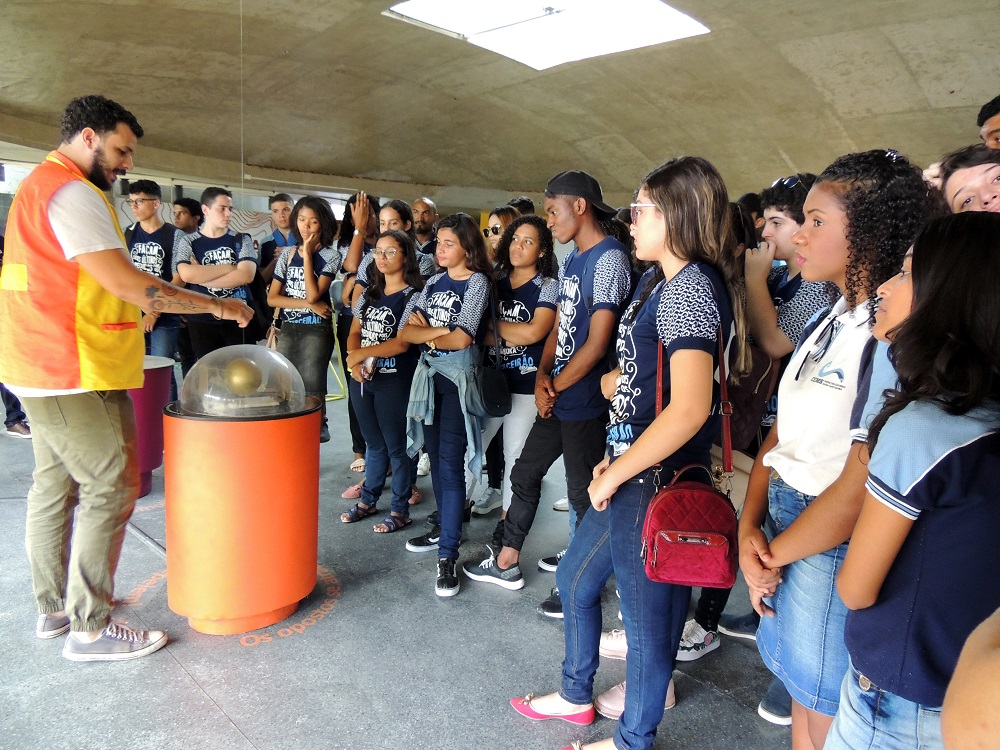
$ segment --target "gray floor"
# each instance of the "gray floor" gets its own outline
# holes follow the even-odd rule
[[[536,615],[535,605],[548,594],[554,575],[537,572],[534,561],[563,547],[567,533],[567,514],[549,510],[565,487],[560,463],[545,481],[542,509],[523,553],[526,588],[516,593],[463,579],[460,595],[442,600],[433,594],[435,554],[406,552],[404,539],[427,528],[423,520],[434,508],[429,476],[418,481],[427,499],[414,509],[415,525],[400,533],[376,537],[369,523],[341,524],[338,515],[350,505],[339,496],[355,476],[348,469],[351,457],[346,437],[346,401],[330,403],[334,439],[321,450],[319,565],[323,573],[313,593],[288,621],[244,636],[210,636],[197,633],[167,607],[162,468],[154,473],[153,493],[138,502],[115,583],[120,603],[115,616],[135,626],[167,629],[172,640],[164,650],[148,658],[116,664],[75,664],[60,658],[61,639],[42,641],[33,636],[35,614],[23,544],[25,497],[33,464],[31,441],[0,436],[0,630],[5,646],[0,653],[0,749],[179,748],[190,750],[317,748],[556,748],[611,736],[615,723],[604,718],[584,729],[557,722],[532,723],[515,715],[507,700],[527,692],[543,693],[557,689],[563,649],[561,623]],[[755,706],[770,680],[752,642],[724,638],[721,649],[676,671],[678,705],[663,718],[656,748],[786,748],[789,732],[758,719]],[[497,519],[497,512],[486,518],[473,517],[461,559],[479,558]],[[624,679],[624,662],[602,660],[595,687],[601,691]],[[727,611],[740,613],[748,608],[746,588],[739,582]],[[605,627],[618,627],[613,587],[605,595]],[[329,612],[314,624],[303,624],[321,606]]]

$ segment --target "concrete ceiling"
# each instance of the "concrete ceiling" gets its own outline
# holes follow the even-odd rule
[[[235,0],[85,1],[1,0],[0,141],[45,149],[58,142],[56,124],[67,100],[85,93],[103,93],[133,110],[146,130],[137,159],[140,168],[225,182],[265,189],[284,183],[412,197],[426,191],[446,205],[483,208],[516,193],[537,194],[556,171],[581,167],[598,177],[611,201],[624,204],[647,169],[674,155],[699,154],[716,163],[735,195],[796,171],[819,171],[842,152],[893,146],[922,164],[975,139],[978,106],[1000,93],[1000,5],[994,0],[681,0],[671,4],[707,25],[710,35],[567,65],[539,72],[466,43],[382,17],[389,0],[242,0]]]

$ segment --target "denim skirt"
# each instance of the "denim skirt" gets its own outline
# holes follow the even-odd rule
[[[847,543],[830,550],[795,562],[783,568],[783,580],[772,599],[764,599],[775,611],[774,617],[762,617],[757,636],[757,645],[766,666],[782,681],[792,698],[802,706],[828,716],[836,715],[843,679],[850,666],[844,637],[847,611],[836,590],[836,577],[847,549]],[[784,532],[815,497],[797,491],[772,472],[769,488],[769,510],[777,533]]]

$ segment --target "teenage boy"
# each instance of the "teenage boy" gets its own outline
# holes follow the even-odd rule
[[[203,213],[199,202],[191,198],[182,197],[177,199],[173,203],[173,211],[174,225],[185,234],[190,234],[196,232],[203,219]]]
[[[980,128],[980,137],[982,141],[988,148],[995,149],[1000,149],[1000,97],[999,95],[982,106],[977,118],[977,124]]]
[[[222,187],[209,187],[201,195],[201,206],[205,219],[200,230],[183,237],[176,248],[174,262],[176,270],[182,280],[194,290],[208,294],[220,299],[237,299],[245,302],[249,299],[248,286],[253,279],[257,268],[257,257],[248,234],[234,232],[229,227],[233,208],[232,194]],[[188,326],[195,355],[199,359],[212,351],[226,346],[244,343],[254,343],[253,339],[245,340],[248,334],[232,320],[219,320],[208,314],[188,315]]]
[[[269,208],[274,228],[271,238],[260,245],[259,273],[267,286],[273,278],[274,267],[284,248],[296,245],[292,231],[290,221],[294,205],[293,199],[287,193],[279,193],[269,198]]]
[[[599,223],[612,217],[616,211],[603,201],[599,182],[586,172],[571,170],[555,175],[546,186],[544,208],[548,225],[559,243],[575,243],[575,248],[566,256],[559,273],[559,304],[554,328],[548,337],[536,378],[535,396],[538,414],[511,474],[512,502],[504,523],[502,551],[478,563],[465,563],[464,570],[472,580],[492,582],[509,589],[520,589],[525,585],[518,565],[520,552],[539,505],[542,479],[558,457],[563,455],[570,503],[570,537],[590,506],[588,490],[594,467],[604,459],[608,403],[601,393],[600,378],[608,371],[606,358],[620,309],[631,293],[631,267],[628,252],[621,243],[606,234]],[[562,618],[562,606],[556,588],[539,609],[543,615]]]
[[[124,233],[130,256],[134,265],[145,272],[178,286],[184,285],[174,269],[173,261],[174,249],[185,234],[172,224],[164,222],[159,214],[162,194],[158,184],[150,180],[139,180],[130,184],[128,203],[136,220]],[[175,357],[180,326],[180,315],[150,310],[143,313],[142,321],[145,338],[145,349],[147,354],[171,359]],[[170,401],[177,400],[177,384],[172,374],[170,382]]]

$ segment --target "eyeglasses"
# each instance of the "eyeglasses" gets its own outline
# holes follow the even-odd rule
[[[492,234],[493,236],[497,236],[501,234],[503,230],[502,226],[498,224],[484,228],[482,231],[485,238],[487,238]]]
[[[136,199],[127,199],[125,202],[134,208],[141,206],[143,203],[148,202],[152,203],[157,201],[160,199],[150,198],[140,198]]]
[[[632,224],[636,223],[641,213],[641,209],[646,207],[655,208],[657,204],[634,202],[630,204],[630,216]]]
[[[827,353],[833,341],[843,326],[835,317],[831,317],[815,340],[814,349],[809,352],[803,360],[795,376],[795,380],[798,380],[808,362],[818,363]]]
[[[393,248],[387,249],[376,248],[371,251],[373,256],[388,259],[393,259],[397,255],[399,251]]]

